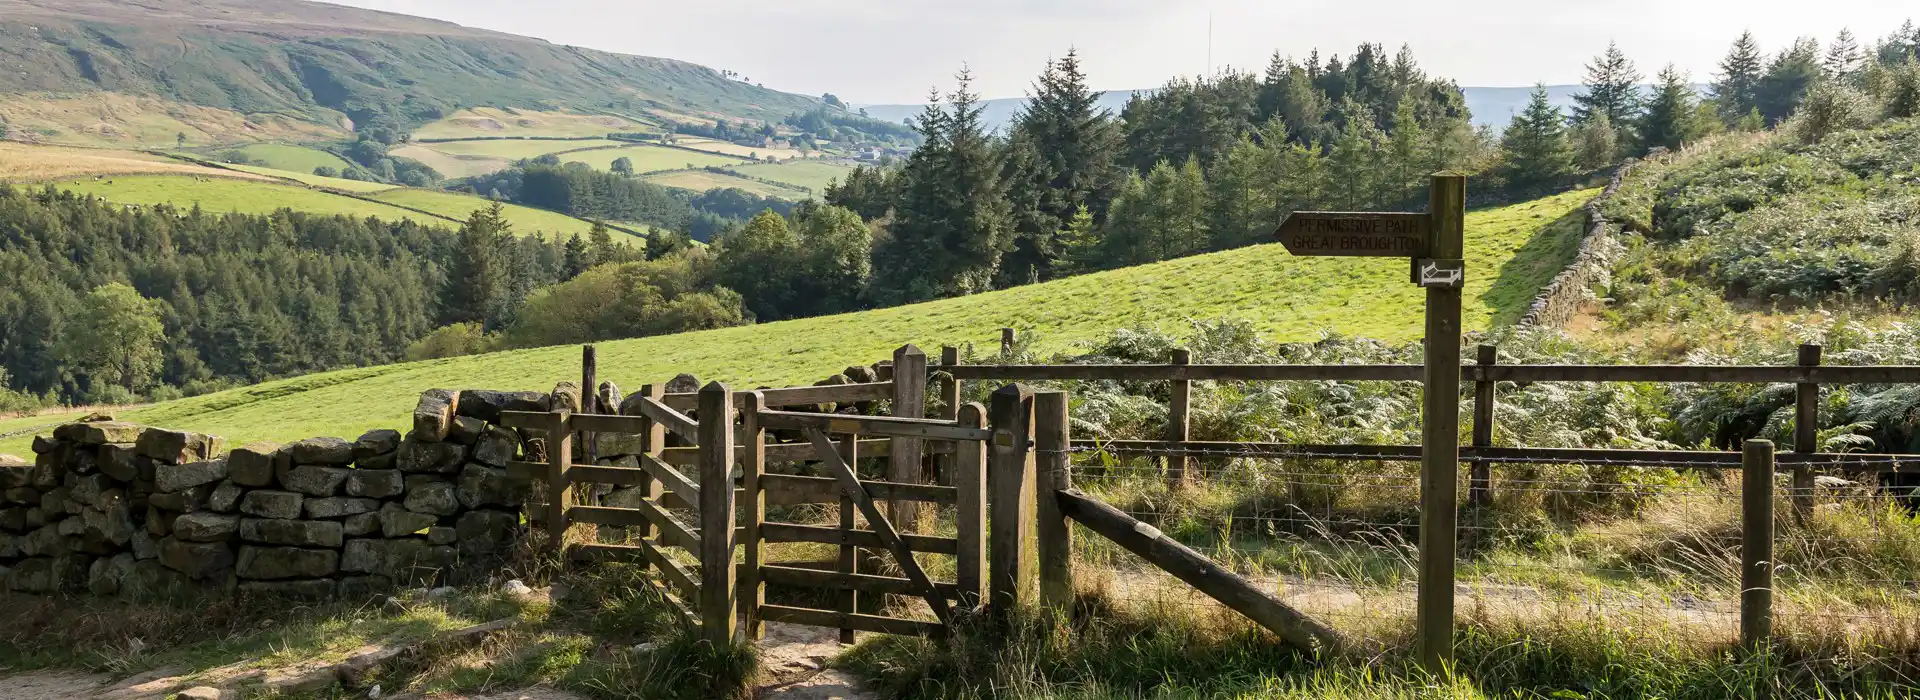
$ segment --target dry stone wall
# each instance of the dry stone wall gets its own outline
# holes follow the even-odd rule
[[[502,410],[547,411],[552,395],[526,392],[432,390],[421,396],[411,431],[373,430],[354,440],[323,436],[285,444],[251,444],[227,451],[220,437],[103,420],[67,424],[35,439],[33,462],[0,456],[0,586],[25,593],[75,592],[143,598],[193,588],[312,598],[362,595],[395,587],[454,582],[484,572],[517,544],[523,533],[527,484],[508,478],[507,464],[524,450],[524,435],[497,424]]]
[[[1603,208],[1605,203],[1613,197],[1636,162],[1630,161],[1616,169],[1602,192],[1583,207],[1588,221],[1580,248],[1569,265],[1550,282],[1534,300],[1517,325],[1556,328],[1564,327],[1577,316],[1582,305],[1590,299],[1595,288],[1603,286],[1610,281],[1612,266],[1623,247],[1613,239],[1613,231],[1618,228],[1605,218]]]

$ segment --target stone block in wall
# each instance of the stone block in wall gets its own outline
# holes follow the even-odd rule
[[[247,492],[240,500],[239,511],[244,514],[262,518],[292,519],[300,517],[305,497],[301,494],[287,491],[260,490]]]
[[[96,461],[98,469],[103,473],[121,482],[129,483],[138,479],[140,474],[138,461],[139,455],[134,445],[120,444],[109,444],[100,446]]]
[[[634,433],[623,433],[602,432],[594,434],[595,440],[595,454],[602,458],[609,458],[641,454],[646,453],[645,436]]]
[[[344,486],[346,494],[356,497],[373,498],[394,498],[404,493],[405,487],[404,474],[397,470],[353,469],[348,475]]]
[[[366,601],[383,594],[393,589],[393,583],[388,577],[376,575],[364,575],[362,576],[346,576],[341,578],[338,584],[338,594],[341,599],[350,602]]]
[[[512,507],[525,501],[525,483],[510,478],[505,470],[471,462],[464,467],[458,479],[456,490],[460,505],[469,508],[491,506]]]
[[[457,562],[457,554],[452,547],[431,545],[421,538],[348,540],[342,551],[340,565],[342,571],[350,573],[364,573],[385,576],[399,582],[412,584],[432,581],[443,571],[450,569]]]
[[[113,421],[104,422],[85,422],[64,424],[55,428],[53,435],[54,439],[89,445],[99,445],[111,443],[136,443],[145,428],[132,423]]]
[[[23,458],[13,455],[0,455],[0,490],[15,488],[28,485],[30,481],[33,463]]]
[[[455,418],[444,442],[449,442],[462,445],[473,445],[485,432],[489,424],[478,418],[467,416],[460,416]]]
[[[50,593],[83,589],[87,582],[87,575],[94,558],[83,555],[64,554],[56,557],[38,557],[22,560],[12,567],[9,584],[13,591],[31,593]]]
[[[110,557],[105,557],[94,560],[89,569],[87,580],[87,591],[97,596],[112,596],[118,594],[126,578],[132,574],[137,562],[131,553],[121,553]]]
[[[332,599],[336,594],[338,586],[332,579],[268,581],[242,581],[237,586],[237,591],[240,595],[248,597],[314,601]]]
[[[343,545],[345,531],[342,523],[335,521],[313,521],[247,518],[239,522],[239,535],[243,541],[263,544],[308,547],[338,548]]]
[[[341,497],[331,497],[329,498],[309,498],[305,500],[303,508],[307,518],[320,519],[334,519],[375,512],[382,503],[376,499]]]
[[[67,503],[70,499],[71,490],[63,486],[41,491],[39,505],[42,510],[50,514],[65,514]]]
[[[5,501],[13,503],[34,506],[39,505],[40,495],[38,490],[30,486],[7,489],[4,493]]]
[[[430,545],[454,545],[457,539],[457,534],[454,527],[442,526],[436,526],[427,528],[426,539]]]
[[[355,468],[373,470],[395,470],[398,454],[397,450],[380,454],[363,457],[356,457]]]
[[[86,527],[84,519],[68,517],[51,524],[63,538],[76,538],[84,534]]]
[[[344,534],[348,537],[359,537],[374,534],[380,532],[382,527],[382,513],[374,512],[349,516],[342,521]],[[394,506],[397,510],[399,506]]]
[[[340,553],[331,549],[315,549],[295,547],[270,547],[243,545],[240,549],[235,570],[237,576],[242,579],[265,580],[329,577],[338,571]]]
[[[162,510],[155,506],[149,505],[144,522],[146,532],[150,535],[157,538],[169,536],[171,534],[173,521],[178,517],[177,513]]]
[[[155,493],[148,495],[148,504],[159,509],[176,513],[195,512],[206,508],[208,498],[215,486],[209,482],[173,492]]]
[[[522,531],[519,512],[478,509],[461,514],[455,525],[457,544],[460,552],[471,555],[490,554],[505,551],[512,546]]]
[[[239,502],[247,490],[229,479],[218,483],[208,495],[207,506],[209,510],[222,513],[230,513],[236,510]]]
[[[450,390],[440,389],[431,389],[422,393],[413,414],[413,436],[421,442],[439,442],[446,439],[458,407],[459,395]]]
[[[94,446],[75,446],[75,448],[67,453],[68,476],[95,474],[98,470],[98,448]]]
[[[124,504],[117,504],[101,510],[89,509],[78,519],[84,524],[82,535],[92,542],[109,544],[114,548],[124,548],[130,543],[138,528],[133,521],[129,507]]]
[[[67,470],[65,450],[58,450],[37,455],[34,467],[31,473],[31,486],[38,489],[49,489],[57,487],[63,483]]]
[[[172,536],[177,539],[190,542],[225,542],[234,538],[238,531],[240,516],[204,511],[182,515],[174,520]]]
[[[409,436],[402,444],[397,453],[396,466],[400,471],[412,473],[454,473],[464,461],[466,452],[465,448],[457,444],[445,442],[426,442],[418,440],[415,436]]]
[[[496,467],[503,467],[516,456],[519,446],[519,436],[514,430],[493,426],[486,431],[472,449],[472,460]]]
[[[235,560],[234,550],[227,544],[219,542],[191,542],[168,536],[158,544],[158,561],[168,568],[193,579],[208,580],[215,578],[233,567]]]
[[[26,523],[27,506],[13,506],[0,509],[0,531],[15,533],[24,533],[28,531]]]
[[[57,440],[49,435],[36,434],[33,438],[31,444],[31,451],[35,454],[41,454],[53,451],[60,444]]]
[[[222,451],[223,441],[215,436],[196,433],[158,428],[146,428],[140,432],[135,444],[138,454],[163,462],[182,463],[210,460]],[[128,442],[125,440],[112,440],[109,442]]]
[[[285,489],[316,497],[329,497],[339,493],[351,470],[339,467],[304,465],[295,467],[281,476],[281,486]]]
[[[550,410],[578,413],[581,409],[581,390],[577,383],[569,381],[563,381],[556,384],[553,390],[549,395],[549,406]]]
[[[158,549],[157,540],[144,531],[136,530],[129,539],[129,547],[136,560],[144,560],[153,559],[158,556]]]
[[[461,390],[458,396],[458,415],[476,418],[484,422],[495,423],[503,411],[546,412],[548,408],[547,396],[536,392],[512,392],[488,390]]]
[[[230,470],[230,460],[223,458],[203,461],[191,462],[177,464],[162,462],[155,465],[154,484],[158,491],[168,493],[179,492],[196,487],[215,483],[228,478]]]
[[[663,388],[665,393],[693,393],[699,391],[701,384],[697,377],[689,373],[681,373],[667,382]]]
[[[29,505],[26,512],[27,528],[37,528],[45,525],[50,519],[44,510],[35,505]]]
[[[353,444],[338,437],[315,437],[301,440],[288,444],[285,449],[295,465],[313,465],[342,466],[351,464],[353,457]]]
[[[228,456],[230,476],[235,483],[247,487],[256,488],[269,487],[274,486],[276,454],[281,447],[275,443],[254,443],[232,450]]]
[[[103,492],[115,488],[116,482],[105,474],[95,473],[71,478],[72,483],[69,487],[68,499],[84,504],[90,507],[97,507],[96,502],[100,500]]]
[[[381,532],[384,537],[393,538],[409,536],[437,523],[438,519],[434,514],[415,512],[393,503],[386,503],[378,513],[381,524]]]
[[[404,507],[411,511],[441,516],[452,515],[459,511],[460,505],[454,484],[438,477],[427,475],[415,475],[407,477],[407,492],[403,502]]]
[[[59,533],[59,524],[46,524],[19,539],[19,547],[22,553],[29,557],[49,557],[64,554],[67,550],[67,542],[64,536]]]
[[[10,561],[24,556],[18,547],[21,539],[18,535],[8,534],[0,534],[0,562]]]
[[[353,442],[352,452],[355,463],[359,464],[368,459],[392,453],[397,450],[402,437],[400,431],[388,429],[377,429],[366,432]]]
[[[141,559],[137,558],[132,570],[120,581],[119,594],[122,598],[142,599],[168,597],[192,587],[192,582],[186,575],[166,567],[156,559]]]

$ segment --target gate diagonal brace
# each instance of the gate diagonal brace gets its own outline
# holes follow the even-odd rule
[[[935,587],[888,519],[882,514],[858,479],[857,475],[839,455],[837,448],[824,432],[816,428],[809,428],[806,432],[816,449],[817,456],[835,477],[852,500],[859,507],[875,534],[891,551],[914,588],[926,600],[941,623],[950,623],[952,614],[946,599]]]

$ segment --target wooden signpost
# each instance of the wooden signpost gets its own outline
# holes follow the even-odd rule
[[[1292,255],[1409,258],[1411,283],[1427,289],[1425,332],[1419,581],[1416,604],[1420,663],[1432,672],[1441,673],[1451,661],[1454,624],[1454,574],[1456,550],[1462,289],[1466,275],[1463,252],[1465,177],[1444,172],[1433,176],[1427,213],[1293,212],[1274,234]]]

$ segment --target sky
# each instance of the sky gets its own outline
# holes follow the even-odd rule
[[[1806,34],[1825,43],[1847,26],[1867,45],[1920,13],[1920,5],[1886,0],[1824,0],[1816,5],[1778,0],[1486,0],[1443,4],[1402,0],[1198,0],[754,0],[649,1],[593,0],[332,0],[336,3],[423,16],[600,50],[679,59],[734,71],[769,88],[814,95],[830,92],[851,103],[875,104],[924,102],[930,88],[951,89],[955,72],[963,65],[972,70],[976,92],[989,97],[1022,97],[1048,59],[1077,48],[1095,89],[1154,88],[1175,75],[1196,75],[1226,67],[1262,69],[1273,52],[1303,57],[1312,49],[1345,55],[1362,41],[1382,43],[1390,52],[1407,43],[1428,73],[1457,80],[1463,87],[1577,83],[1587,61],[1615,40],[1649,77],[1670,61],[1703,84],[1739,32],[1750,29],[1769,53]]]

